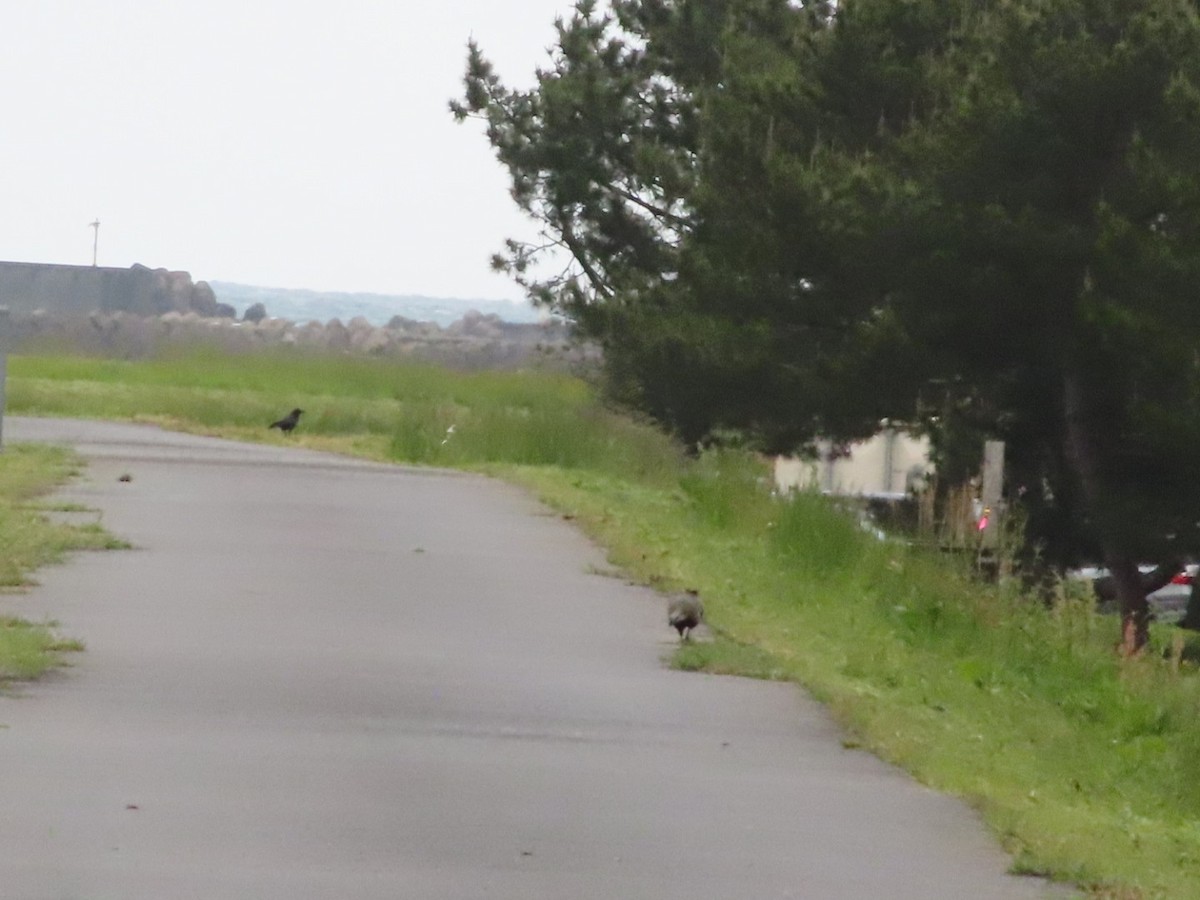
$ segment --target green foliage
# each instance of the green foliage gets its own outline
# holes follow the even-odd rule
[[[474,41],[470,42],[463,98],[449,104],[457,119],[481,118],[499,159],[511,172],[514,200],[572,255],[578,268],[540,282],[530,268],[544,248],[509,241],[507,256],[496,257],[495,266],[511,273],[538,301],[570,306],[584,316],[591,293],[609,298],[673,267],[673,234],[689,224],[684,198],[695,178],[695,110],[678,84],[662,77],[661,56],[650,34],[661,34],[687,57],[671,61],[675,79],[686,79],[711,66],[711,46],[704,24],[720,27],[720,16],[707,16],[708,7],[722,8],[721,0],[706,2],[698,15],[676,12],[669,4],[616,2],[601,14],[593,0],[582,0],[569,17],[557,21],[558,41],[548,68],[537,72],[538,87],[528,92],[506,89]]]
[[[690,469],[679,477],[679,486],[690,502],[693,513],[701,520],[716,528],[730,528],[740,523],[749,525],[758,522],[762,514],[761,504],[755,502],[757,488],[767,480],[769,472],[761,462],[743,452],[732,450],[713,450],[702,455]]]
[[[579,379],[548,373],[516,372],[465,373],[414,363],[289,353],[230,355],[204,348],[140,362],[64,357],[15,356],[10,359],[9,408],[12,412],[139,419],[195,429],[231,429],[241,439],[296,443],[369,453],[379,458],[411,463],[478,467],[500,463],[598,468],[615,467],[652,476],[673,470],[680,452],[658,431],[608,410]],[[285,438],[265,426],[295,405],[306,411],[295,434]]]
[[[713,674],[728,674],[767,680],[787,680],[786,671],[773,656],[753,646],[740,644],[719,637],[712,641],[702,641],[692,640],[680,643],[670,658],[671,667],[683,671],[701,671]]]
[[[516,194],[577,266],[578,278],[529,280],[525,254],[516,265],[533,294],[564,311],[604,344],[609,391],[694,443],[719,430],[742,429],[768,451],[803,447],[817,437],[848,439],[871,433],[885,417],[932,433],[947,478],[977,465],[980,438],[1001,438],[1008,444],[1011,486],[1023,489],[1040,558],[1062,566],[1082,555],[1102,556],[1118,578],[1126,615],[1146,638],[1134,562],[1200,553],[1200,454],[1200,370],[1193,288],[1200,277],[1200,15],[1190,0],[1017,0],[1011,3],[868,0],[839,4],[798,4],[777,0],[627,0],[602,16],[587,2],[561,27],[553,65],[530,91],[508,91],[473,46],[460,114],[487,118],[489,139],[512,174]],[[685,175],[670,192],[636,150],[657,140]]]
[[[864,560],[864,552],[878,549],[863,541],[862,530],[850,515],[830,517],[829,512],[830,501],[816,494],[805,492],[795,494],[778,511],[771,521],[769,545],[778,555],[781,562],[805,572],[808,577],[822,577],[826,575],[843,575],[852,570]]]

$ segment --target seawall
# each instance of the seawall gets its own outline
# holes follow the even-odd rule
[[[193,284],[190,274],[135,265],[127,269],[117,268],[0,261],[0,306],[5,306],[14,314],[29,314],[39,311],[58,316],[86,315],[95,312],[109,313],[124,312],[147,316],[163,314],[172,311],[184,312],[193,311],[205,316],[234,315],[233,308],[219,308],[211,289],[204,281]]]
[[[120,310],[150,314],[164,311],[154,308],[155,281],[153,271],[145,267],[128,269],[0,261],[0,306],[7,306],[13,313],[30,313],[39,310],[61,314],[86,314],[97,310],[109,312]]]

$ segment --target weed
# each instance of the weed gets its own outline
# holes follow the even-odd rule
[[[246,440],[282,440],[265,427],[286,408],[298,406],[307,411],[290,442],[410,463],[474,467],[502,464],[559,466],[570,469],[596,469],[664,482],[677,476],[680,450],[656,430],[605,409],[582,382],[564,375],[527,372],[465,373],[421,364],[281,352],[230,356],[196,348],[143,362],[65,357],[13,356],[10,361],[8,404],[10,412],[139,420],[204,433],[220,433]]]
[[[52,521],[45,516],[46,511],[76,511],[74,504],[47,503],[34,499],[78,471],[79,463],[73,453],[61,448],[13,444],[6,446],[0,456],[0,588],[18,588],[28,584],[29,574],[40,566],[60,560],[66,552],[81,549],[106,548],[125,545],[94,522],[80,526]],[[7,616],[0,616],[0,681],[34,678],[62,662],[61,654],[83,650],[83,643],[62,638],[56,634],[53,623],[36,624]]]
[[[757,647],[738,643],[719,636],[711,641],[694,641],[680,642],[670,658],[670,667],[685,671],[701,671],[713,674],[730,674],[766,680],[787,680],[789,675],[786,669],[775,656]]]

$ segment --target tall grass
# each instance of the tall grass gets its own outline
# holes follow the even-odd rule
[[[496,464],[543,465],[634,473],[640,478],[670,477],[678,464],[679,450],[656,431],[604,408],[582,381],[562,374],[527,372],[465,373],[418,363],[401,364],[368,358],[343,358],[276,351],[257,355],[223,355],[214,350],[198,349],[140,362],[66,357],[14,357],[10,364],[9,409],[13,412],[155,421],[196,429],[221,429],[252,440],[279,440],[265,426],[293,406],[306,410],[295,438],[311,445],[341,448],[344,438],[357,438],[357,447],[385,459],[411,463],[455,466]]]
[[[1125,661],[1115,654],[1116,624],[1096,616],[1091,600],[1064,587],[1053,605],[1024,596],[1013,578],[981,584],[953,557],[942,558],[862,527],[855,514],[814,495],[775,496],[765,464],[748,454],[718,450],[691,461],[655,430],[610,412],[581,381],[547,373],[467,374],[373,360],[310,358],[278,352],[257,358],[195,354],[141,363],[19,357],[11,360],[10,407],[25,412],[142,418],[257,440],[285,441],[264,425],[294,405],[308,411],[292,441],[408,462],[482,468],[527,485],[607,545],[612,563],[641,580],[667,589],[697,588],[718,639],[691,644],[676,657],[680,666],[796,680],[826,702],[848,729],[847,742],[866,746],[930,784],[976,804],[1015,856],[1018,871],[1046,872],[1093,888],[1099,897],[1200,897],[1200,675],[1194,662],[1200,647],[1156,626],[1146,655]]]

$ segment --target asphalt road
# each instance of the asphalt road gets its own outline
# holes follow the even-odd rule
[[[0,610],[53,620],[88,646],[68,670],[0,697],[0,896],[6,900],[242,900],[506,898],[513,900],[808,898],[1034,898],[1048,895],[1043,882],[1005,875],[1008,861],[971,810],[926,789],[863,752],[846,750],[823,710],[792,686],[672,672],[661,661],[673,643],[660,596],[592,572],[604,559],[579,533],[513,488],[474,476],[371,465],[310,452],[182,436],[137,426],[9,418],[4,439],[67,441],[89,457],[88,471],[64,496],[102,511],[104,525],[137,545],[133,551],[83,554],[38,574],[42,585],[27,595],[0,597]]]

